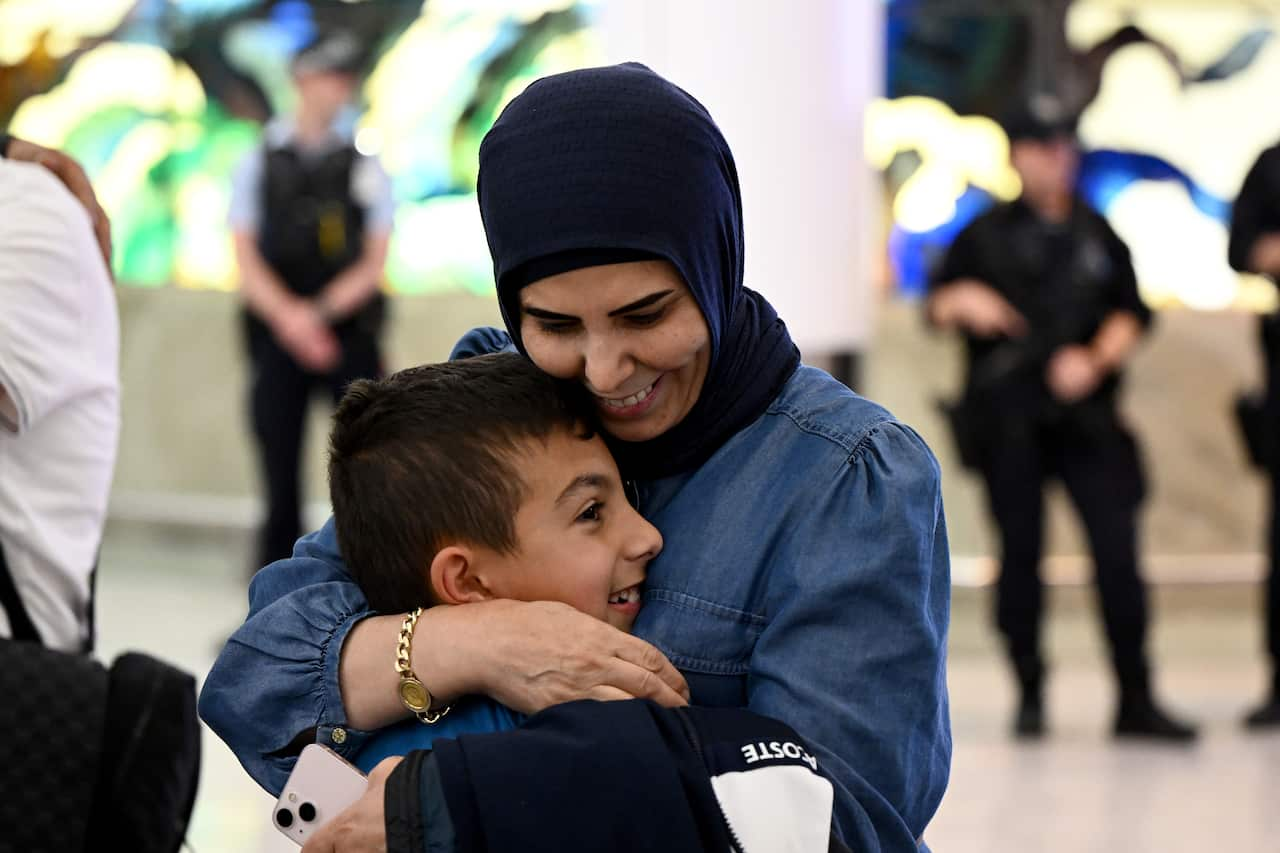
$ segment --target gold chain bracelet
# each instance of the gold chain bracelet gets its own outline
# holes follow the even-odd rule
[[[425,724],[434,724],[448,714],[451,706],[447,705],[438,710],[432,711],[433,696],[411,668],[411,649],[412,637],[423,608],[419,607],[406,615],[400,630],[397,648],[395,670],[400,678],[398,690],[400,698],[405,707],[412,712],[419,721]]]

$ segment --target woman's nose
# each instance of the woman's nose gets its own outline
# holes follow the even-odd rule
[[[625,384],[634,373],[634,362],[625,350],[608,336],[602,336],[593,340],[589,340],[584,355],[584,375],[590,390],[601,396],[609,396],[625,390]]]

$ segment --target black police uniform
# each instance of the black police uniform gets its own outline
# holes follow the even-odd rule
[[[1274,718],[1268,722],[1280,723],[1280,454],[1276,437],[1280,435],[1280,316],[1272,314],[1260,320],[1261,340],[1265,370],[1265,400],[1263,411],[1270,445],[1264,454],[1271,485],[1269,540],[1270,569],[1265,600],[1266,644],[1273,663],[1272,705]],[[1258,239],[1266,233],[1280,233],[1280,144],[1263,152],[1248,174],[1233,209],[1229,248],[1229,262],[1238,271],[1249,271],[1249,257]]]
[[[304,368],[276,341],[270,329],[247,309],[244,313],[247,346],[252,365],[251,415],[267,489],[268,513],[260,534],[258,567],[289,556],[301,531],[300,458],[306,411],[311,394],[318,388],[327,389],[336,403],[351,380],[381,376],[382,360],[378,341],[385,317],[385,299],[379,291],[365,305],[332,328],[342,349],[339,364],[333,371],[319,375]],[[358,260],[363,250],[366,210],[351,194],[351,178],[358,154],[349,144],[321,155],[306,156],[291,144],[265,147],[258,248],[263,258],[292,292],[304,297],[316,296],[334,277]]]
[[[1081,516],[1093,554],[1105,628],[1122,696],[1147,697],[1148,677],[1144,647],[1148,618],[1145,588],[1138,574],[1137,513],[1144,494],[1144,477],[1138,447],[1117,413],[1116,396],[1122,377],[1113,373],[1088,398],[1068,405],[1055,400],[1044,379],[1049,358],[1060,346],[1089,343],[1109,314],[1126,310],[1147,327],[1152,314],[1139,297],[1129,252],[1102,217],[1077,198],[1069,220],[1059,225],[1043,221],[1022,201],[1001,205],[978,218],[959,234],[930,283],[934,291],[967,276],[991,285],[1027,319],[1031,332],[1023,339],[967,337],[967,379],[963,397],[952,417],[967,438],[967,463],[981,471],[1000,537],[1001,568],[996,597],[996,620],[1025,691],[1037,696],[1044,673],[1040,647],[1043,597],[1039,568],[1042,550],[1043,486],[1050,477],[1059,477]]]

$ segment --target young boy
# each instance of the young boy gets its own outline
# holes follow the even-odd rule
[[[662,549],[661,535],[629,503],[615,462],[595,429],[591,406],[574,390],[547,376],[519,355],[503,353],[408,369],[381,380],[353,382],[336,411],[330,445],[329,477],[335,524],[342,555],[373,609],[383,613],[408,612],[419,606],[466,603],[495,598],[561,601],[628,631],[640,609],[640,588],[647,563]],[[429,747],[434,738],[517,727],[522,717],[485,697],[460,700],[437,724],[425,725],[414,719],[382,729],[359,751],[355,763],[366,772],[383,758]]]

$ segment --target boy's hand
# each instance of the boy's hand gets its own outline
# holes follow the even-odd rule
[[[483,692],[514,710],[531,714],[556,704],[582,699],[606,700],[647,698],[669,707],[688,705],[690,693],[685,679],[658,648],[560,602],[522,602],[505,600],[467,606],[474,611],[485,614],[473,626],[487,642],[472,647],[482,649]]]
[[[366,794],[318,830],[302,848],[302,853],[387,853],[384,797],[387,779],[402,760],[404,756],[394,756],[383,760],[369,773]]]

